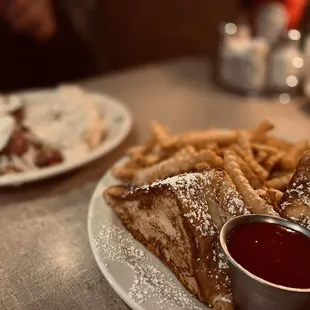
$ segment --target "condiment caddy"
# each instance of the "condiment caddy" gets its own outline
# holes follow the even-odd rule
[[[220,33],[221,37],[218,52],[218,64],[216,72],[217,81],[224,87],[230,90],[247,95],[257,95],[282,94],[289,96],[299,92],[306,73],[306,68],[310,67],[310,37],[305,35],[303,39],[300,31],[291,27],[297,25],[294,14],[289,11],[281,1],[270,1],[262,5],[256,6],[253,16],[242,17],[234,23],[225,23],[220,26]],[[301,44],[302,38],[304,42]]]

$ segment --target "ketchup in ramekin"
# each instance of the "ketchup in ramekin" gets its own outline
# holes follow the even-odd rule
[[[279,285],[293,288],[306,289],[310,289],[310,238],[299,232],[289,228],[274,223],[254,222],[240,225],[234,228],[229,234],[227,240],[227,248],[233,259],[245,269],[254,275],[269,282]]]

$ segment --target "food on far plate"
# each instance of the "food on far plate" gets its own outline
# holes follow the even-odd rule
[[[131,234],[170,268],[187,290],[212,308],[224,310],[233,309],[233,297],[230,290],[229,270],[219,249],[219,233],[222,226],[231,218],[245,214],[261,214],[287,218],[310,229],[310,150],[309,141],[303,140],[295,143],[276,138],[269,133],[275,126],[269,121],[264,121],[252,130],[233,130],[225,131],[213,128],[205,130],[173,135],[169,134],[167,128],[156,122],[151,123],[152,136],[145,144],[128,149],[128,157],[124,164],[113,168],[112,173],[122,184],[107,189],[104,193],[105,200],[114,210]]]
[[[0,176],[12,173],[21,172],[53,166],[61,163],[66,160],[71,160],[86,154],[102,142],[106,133],[106,126],[101,114],[97,107],[93,96],[76,86],[63,86],[42,95],[36,99],[28,100],[26,95],[12,95],[0,97]]]
[[[94,148],[101,142],[105,132],[105,124],[96,106],[92,96],[78,87],[72,86],[59,87],[55,92],[48,95],[43,102],[28,105],[25,114],[25,124],[30,127],[36,136],[41,140],[53,147],[62,150],[75,148],[82,145],[85,149]]]
[[[62,162],[63,160],[63,158],[61,152],[58,150],[45,147],[43,147],[36,150],[36,152],[34,162],[37,167],[41,168],[51,166]]]
[[[60,151],[49,147],[34,136],[28,128],[18,123],[14,117],[10,115],[5,115],[0,118],[0,175],[3,175],[16,172],[21,172],[33,169],[51,166],[63,162],[63,157]]]

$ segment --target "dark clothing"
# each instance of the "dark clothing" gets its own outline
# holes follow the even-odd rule
[[[73,29],[67,17],[57,8],[58,33],[51,41],[45,42],[38,42],[26,36],[18,35],[10,30],[7,25],[0,23],[0,92],[12,91],[20,89],[52,86],[62,82],[82,78],[94,73],[95,67],[91,53]]]

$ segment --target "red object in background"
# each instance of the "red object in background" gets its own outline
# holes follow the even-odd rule
[[[306,0],[254,0],[254,3],[255,7],[265,4],[273,2],[278,2],[283,4],[286,8],[288,12],[290,17],[288,27],[288,29],[298,29],[300,25],[303,15],[304,9],[306,5]]]

